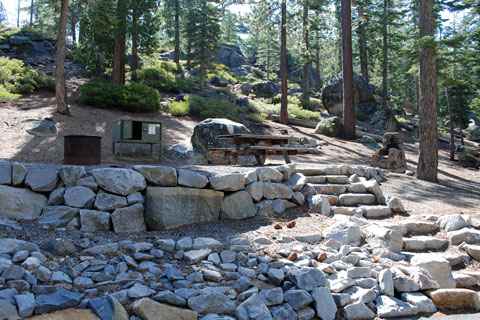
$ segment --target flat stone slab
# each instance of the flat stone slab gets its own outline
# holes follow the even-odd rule
[[[388,318],[393,317],[404,317],[413,316],[419,313],[417,307],[411,305],[398,299],[388,296],[382,295],[376,298],[376,302],[377,312],[377,316],[382,317]]]
[[[174,187],[148,187],[145,199],[145,220],[147,227],[151,230],[165,230],[199,222],[209,222],[218,220],[223,200],[224,192],[205,189]]]
[[[477,230],[472,228],[463,228],[463,229],[452,231],[447,233],[447,238],[453,246],[454,245],[458,245],[462,243],[463,242],[465,242],[469,244],[480,244],[480,231]]]
[[[436,290],[431,290],[426,293],[433,301],[437,307],[442,307],[454,309],[467,309],[480,310],[480,303],[478,293],[472,290],[466,289],[438,289]]]
[[[372,194],[343,194],[339,196],[339,201],[340,205],[345,206],[352,206],[356,205],[361,204],[367,205],[376,203],[376,197]]]
[[[440,250],[448,246],[448,241],[445,239],[440,239],[428,236],[415,236],[410,238],[404,238],[404,246],[405,250],[410,251]]]

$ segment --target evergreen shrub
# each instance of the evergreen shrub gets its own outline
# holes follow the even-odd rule
[[[101,108],[110,109],[115,109],[132,112],[152,112],[160,109],[160,93],[155,89],[143,84],[132,83],[124,85],[119,85],[111,83],[101,79],[94,79],[84,84],[79,88],[80,94],[79,101],[83,103]]]
[[[37,89],[41,89],[43,88],[51,90],[55,90],[55,80],[51,77],[46,75],[43,71],[34,69],[24,65],[23,61],[15,59],[11,59],[6,57],[0,57],[0,102],[16,100],[22,95],[20,94],[30,93]]]
[[[184,116],[189,115],[195,118],[202,120],[209,118],[226,118],[237,122],[242,109],[241,108],[225,99],[210,97],[206,98],[194,95],[186,95],[183,101],[177,102],[173,102],[168,105],[168,109],[171,114],[175,116]]]

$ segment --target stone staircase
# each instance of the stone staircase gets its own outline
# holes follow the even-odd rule
[[[316,194],[324,197],[328,202],[331,207],[331,213],[335,214],[350,215],[360,214],[368,218],[381,218],[390,217],[393,212],[402,212],[404,208],[393,210],[387,204],[387,200],[382,191],[378,182],[384,180],[380,175],[384,173],[381,169],[362,167],[345,166],[340,166],[309,169],[296,168],[296,172],[305,176],[305,182]]]

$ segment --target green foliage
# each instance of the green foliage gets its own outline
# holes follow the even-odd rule
[[[321,113],[308,110],[302,108],[301,103],[299,98],[294,96],[289,96],[288,111],[289,116],[301,119],[309,120],[314,119],[321,119]],[[248,110],[250,113],[269,116],[274,115],[278,115],[280,112],[280,104],[270,104],[260,100],[255,100],[249,102]]]
[[[213,97],[204,98],[196,95],[187,95],[182,102],[173,102],[168,105],[168,109],[171,114],[175,116],[186,116],[187,114],[201,120],[209,118],[227,118],[233,121],[238,121],[241,108],[231,103],[227,100]]]
[[[158,59],[153,56],[144,56],[143,59],[143,64],[144,68],[147,68],[162,69],[175,74],[181,73],[184,71],[183,67],[179,64],[177,64],[172,61],[167,61]]]
[[[178,78],[175,75],[176,72],[182,71],[181,66],[169,61],[160,61],[153,63],[149,62],[153,67],[134,70],[131,76],[133,81],[144,84],[156,89],[161,92],[180,92],[184,90],[190,90],[193,82],[188,79]]]
[[[11,59],[3,57],[0,57],[0,101],[9,101],[18,99],[21,94],[30,93],[37,89],[45,88],[53,91],[55,87],[55,82],[53,78],[47,75],[42,71],[23,65],[23,61],[15,59]]]
[[[311,97],[309,100],[304,99],[300,98],[300,100],[302,108],[309,110],[314,110],[321,109],[323,106],[322,101],[319,99]]]
[[[237,83],[239,82],[237,78],[233,75],[228,72],[229,68],[223,64],[219,64],[211,62],[207,66],[206,81],[210,81],[216,76],[217,76],[226,80],[232,83]]]
[[[168,106],[168,112],[173,116],[179,117],[183,117],[188,115],[190,110],[190,103],[187,101],[173,101],[175,102],[171,102]]]
[[[106,109],[115,109],[132,112],[152,112],[160,109],[160,95],[158,91],[146,85],[133,83],[125,85],[119,85],[111,83],[101,79],[94,79],[84,84],[79,88],[80,94],[79,101],[83,103]]]

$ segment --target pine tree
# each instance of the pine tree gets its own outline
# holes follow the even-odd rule
[[[437,125],[437,104],[436,71],[436,53],[434,41],[434,10],[433,8],[434,0],[421,0],[419,3],[419,23],[421,48],[420,61],[420,82],[421,86],[420,109],[420,151],[416,176],[419,179],[434,182],[438,181],[437,173],[438,167],[438,148]]]
[[[58,26],[57,48],[56,55],[55,82],[57,108],[57,112],[64,115],[70,115],[70,114],[66,100],[66,83],[64,67],[65,59],[65,43],[66,33],[68,14],[68,0],[61,0],[60,20]]]
[[[344,138],[352,140],[356,139],[355,117],[354,94],[353,77],[352,46],[351,23],[351,4],[350,0],[342,0],[341,4],[342,22],[342,61],[343,67],[342,71],[343,95],[343,114]]]

